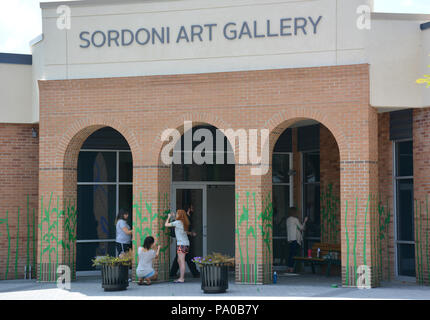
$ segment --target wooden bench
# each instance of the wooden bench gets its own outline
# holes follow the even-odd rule
[[[297,262],[301,262],[305,264],[311,264],[312,272],[315,273],[315,265],[327,265],[326,275],[330,277],[331,265],[341,265],[341,249],[340,244],[319,243],[315,243],[312,247],[311,251],[312,251],[312,258],[306,257],[297,257],[299,256],[294,257],[294,272],[297,272]],[[318,247],[320,249],[319,258],[317,256]]]

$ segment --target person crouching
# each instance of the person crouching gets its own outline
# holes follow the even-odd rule
[[[154,239],[151,235],[145,238],[143,246],[138,248],[138,261],[139,259],[137,270],[136,268],[136,273],[139,280],[138,284],[141,285],[145,284],[146,285],[150,285],[152,280],[156,280],[158,276],[158,272],[153,269],[153,260],[159,256],[160,246],[157,247],[157,251],[155,251],[156,244]]]

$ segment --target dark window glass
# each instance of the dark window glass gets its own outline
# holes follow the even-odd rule
[[[286,185],[273,185],[273,261],[274,265],[280,265],[284,266],[287,264],[288,250],[287,234],[286,225],[286,219],[288,214],[288,210],[290,206],[290,187]]]
[[[397,143],[397,176],[400,177],[404,177],[413,176],[413,145],[412,141],[404,141],[406,142],[401,142]]]
[[[289,171],[290,169],[290,155],[288,154],[278,154],[274,153],[273,155],[272,162],[272,178],[273,183],[289,183],[290,181]]]
[[[274,152],[292,152],[292,130],[293,129],[289,128],[285,130],[278,139],[276,143],[274,148]]]
[[[412,244],[398,244],[398,271],[399,275],[416,277],[415,276],[415,246]]]
[[[129,152],[119,152],[119,181],[122,182],[132,182],[133,175],[132,154]]]
[[[121,208],[129,212],[129,220],[132,214],[132,192],[133,186],[131,185],[120,185],[119,188],[119,208]],[[130,220],[129,224],[131,228]]]
[[[311,152],[307,153],[303,153],[303,164],[304,168],[303,179],[305,183],[319,182],[320,180],[320,157],[319,152]]]
[[[198,165],[194,164],[190,165],[175,165],[174,163],[172,173],[173,177],[173,181],[218,181],[233,182],[235,179],[235,165]]]
[[[116,182],[116,152],[80,152],[78,162],[78,182]]]
[[[78,208],[77,231],[77,240],[115,239],[116,235],[115,225],[116,213],[116,186],[112,185],[93,185],[89,186],[83,185],[78,185]]]
[[[115,256],[115,242],[94,242],[92,243],[77,243],[76,248],[77,246],[76,255],[76,271],[86,271],[96,269],[92,265],[92,260],[97,256],[102,256],[106,255]]]
[[[413,191],[413,179],[402,179],[397,181],[398,213],[397,211],[398,236],[398,240],[405,241],[414,241],[414,214]]]
[[[305,237],[320,237],[320,184],[305,184],[304,187],[304,217],[308,217],[309,219],[306,226]]]
[[[181,142],[176,144],[174,148],[175,157],[174,160],[175,162],[179,152],[181,164],[173,164],[172,175],[173,181],[209,181],[213,182],[218,181],[230,182],[235,180],[235,171],[234,156],[228,156],[228,153],[233,154],[232,149],[226,137],[222,135],[223,145],[217,145],[217,138],[221,133],[212,126],[198,126],[193,128],[190,137],[192,139],[197,137],[193,136],[196,132],[198,135],[200,129],[207,130],[206,133],[210,132],[212,140],[212,150],[205,150],[204,153],[200,146],[207,137],[202,136],[201,141],[191,141],[192,150],[185,145],[185,136],[188,132],[181,137]],[[210,152],[210,157],[212,160],[212,164],[208,163],[198,164],[194,162],[194,156],[197,156],[192,152],[199,152],[204,161],[206,157],[206,152]],[[223,154],[223,164],[217,164],[217,150]],[[194,163],[190,164],[189,162],[185,163],[185,154],[187,154],[187,159],[190,159]],[[234,159],[230,162],[230,157]],[[196,146],[200,149],[195,150]]]
[[[280,236],[287,237],[286,224],[286,220],[288,212],[290,205],[290,187],[285,185],[273,185],[273,236]]]

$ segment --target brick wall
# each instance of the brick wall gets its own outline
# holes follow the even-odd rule
[[[334,243],[340,243],[340,233],[341,229],[340,222],[340,168],[339,150],[335,138],[325,126],[321,125],[320,128],[320,178],[321,196],[320,200],[321,212],[321,239],[323,242]]]
[[[76,169],[79,149],[86,137],[100,127],[111,126],[120,132],[129,143],[133,157],[133,192],[135,196],[142,194],[143,200],[152,204],[153,212],[161,212],[163,206],[159,200],[160,194],[170,196],[170,183],[169,168],[160,162],[160,151],[165,143],[160,140],[161,133],[167,128],[181,128],[184,120],[192,120],[194,124],[205,123],[224,129],[270,129],[270,151],[280,134],[297,120],[312,119],[321,122],[331,131],[339,145],[341,213],[347,203],[357,205],[354,211],[349,207],[348,214],[341,217],[341,226],[358,235],[351,240],[343,229],[341,233],[343,276],[346,285],[354,285],[356,267],[365,260],[375,259],[369,232],[374,226],[373,220],[366,218],[365,208],[369,193],[378,190],[377,121],[376,111],[369,107],[369,84],[368,65],[347,66],[186,75],[47,81],[40,81],[40,159],[39,196],[44,199],[54,199],[60,208],[68,201],[76,201]],[[265,212],[269,219],[271,214],[271,172],[261,177],[249,176],[249,165],[237,166],[236,175],[236,220],[250,196],[255,197],[257,213]],[[258,282],[266,283],[270,281],[272,247],[270,225],[264,224],[265,234],[258,233],[252,247],[248,240],[249,252],[245,276],[237,274],[236,281],[247,283],[256,278]],[[38,257],[41,270],[51,270],[52,266],[65,261],[68,253],[57,250],[58,256],[43,254]],[[152,225],[154,233],[162,243],[168,241],[161,231],[161,216]],[[51,218],[59,221],[58,237],[66,237],[63,215],[56,217],[54,212]],[[243,248],[247,240],[241,236],[236,238],[236,253],[239,245]],[[250,216],[248,225],[253,223],[259,230],[263,221],[253,221]],[[159,261],[160,268],[167,269],[167,259]],[[257,277],[248,276],[249,270],[257,270]],[[49,244],[39,240],[38,247],[45,248]],[[240,264],[240,255],[236,254],[236,264]],[[243,225],[240,230],[241,235],[246,235]],[[40,280],[50,280],[45,273]]]
[[[38,129],[38,125],[20,124],[0,124],[0,166],[1,170],[0,179],[0,273],[0,279],[24,279],[24,266],[33,266],[33,278],[34,276],[35,256],[34,245],[37,235],[38,174],[39,144],[39,138],[32,138],[32,128]]]
[[[393,143],[390,139],[390,113],[386,112],[378,115],[378,136],[379,176],[379,192],[376,196],[378,203],[376,204],[381,212],[383,208],[385,214],[390,216],[388,225],[388,229],[382,230],[383,235],[379,232],[380,249],[382,253],[382,261],[379,262],[380,268],[379,274],[383,280],[388,280],[393,279],[395,272],[395,262],[394,255],[395,251],[394,244],[394,216],[393,165]]]

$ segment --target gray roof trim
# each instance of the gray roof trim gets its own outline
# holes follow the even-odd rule
[[[32,65],[32,55],[26,54],[22,54],[4,53],[0,53],[0,63],[11,64],[31,65]]]
[[[430,22],[426,22],[428,23],[424,23],[420,25],[420,29],[423,30],[425,30],[430,29]]]

